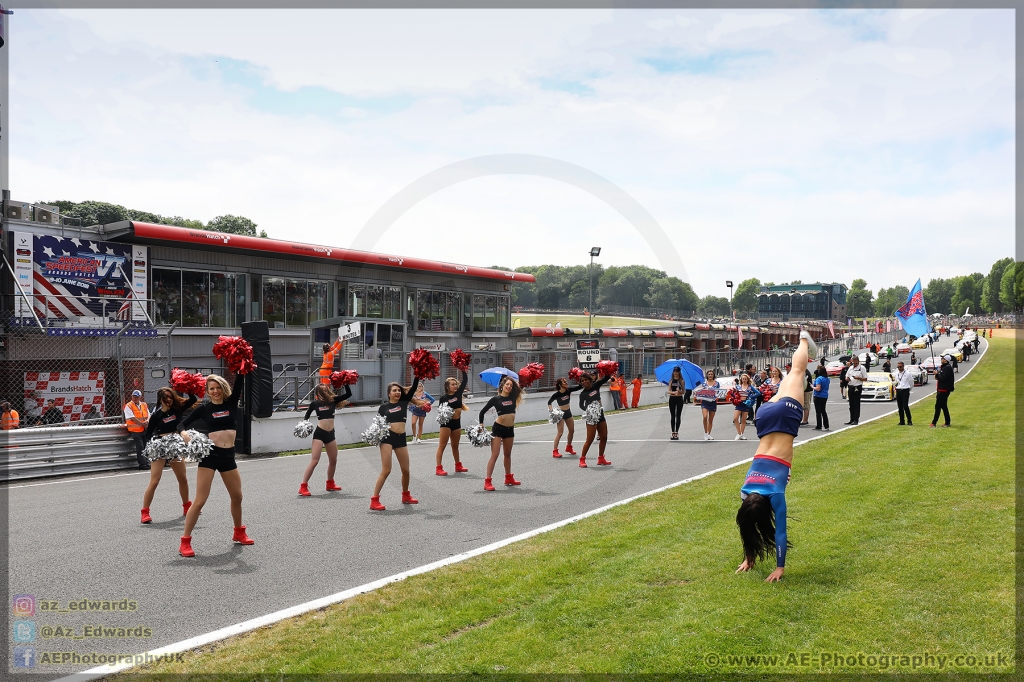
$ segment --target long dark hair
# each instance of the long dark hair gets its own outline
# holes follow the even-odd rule
[[[164,397],[170,395],[172,403],[170,407],[171,411],[179,410],[184,406],[185,400],[175,391],[169,387],[160,387],[156,393],[157,403],[157,409],[163,405]]]
[[[324,402],[330,402],[336,397],[330,385],[321,383],[317,387],[314,392],[314,396],[315,398]]]
[[[751,566],[758,560],[764,560],[775,551],[775,516],[769,499],[757,493],[750,493],[742,502],[737,513],[736,520],[739,530],[744,551],[744,557]],[[793,544],[787,540],[787,549]]]
[[[523,392],[521,388],[516,381],[510,377],[506,376],[499,382],[498,390],[500,395],[501,388],[505,381],[511,382],[512,387],[509,393],[509,397],[515,401],[517,407],[519,406],[522,400]]]

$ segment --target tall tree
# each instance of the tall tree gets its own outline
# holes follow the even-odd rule
[[[855,317],[862,317],[871,315],[874,309],[873,302],[873,295],[871,291],[866,289],[867,284],[865,280],[861,279],[855,279],[852,283],[847,295],[847,311],[850,316]]]
[[[990,313],[1000,313],[1005,311],[1000,299],[1001,283],[1005,269],[1013,264],[1013,258],[1004,258],[995,262],[985,280],[982,292],[982,309]]]
[[[953,280],[938,278],[929,279],[928,285],[923,289],[923,295],[926,308],[929,314],[935,313],[950,314],[951,304],[953,296],[955,292],[955,283]]]
[[[905,303],[909,295],[909,289],[901,284],[888,289],[883,288],[879,290],[874,306],[875,316],[882,317],[892,316],[894,311]]]
[[[697,309],[698,314],[708,317],[726,317],[730,315],[730,305],[728,299],[724,297],[717,297],[712,295],[708,295],[701,299],[698,304]]]
[[[207,224],[206,228],[207,230],[246,236],[261,237],[268,237],[265,231],[257,232],[257,224],[246,217],[227,214],[216,217]]]
[[[735,291],[732,306],[738,313],[748,313],[757,311],[758,305],[758,296],[762,285],[757,278],[750,278],[740,282]]]
[[[1009,311],[1018,310],[1024,300],[1023,292],[1021,284],[1023,279],[1024,269],[1020,261],[1012,263],[1004,269],[1000,285],[1000,302],[1004,311]]]

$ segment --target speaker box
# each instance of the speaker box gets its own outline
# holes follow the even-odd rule
[[[254,417],[261,418],[269,418],[273,412],[273,384],[272,361],[269,332],[269,324],[265,321],[255,321],[241,324],[242,336],[253,348],[253,358],[257,367],[248,379],[250,415]]]

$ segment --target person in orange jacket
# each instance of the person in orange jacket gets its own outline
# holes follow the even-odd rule
[[[630,382],[633,387],[632,391],[631,408],[637,408],[639,403],[641,388],[643,382],[641,374],[638,374],[636,378]]]
[[[620,396],[620,401],[623,409],[627,409],[629,405],[627,397],[627,389],[628,383],[624,375],[621,372],[618,377],[618,388]]]
[[[323,344],[323,360],[319,372],[321,384],[330,384],[330,377],[334,370],[334,366],[336,354],[341,348],[344,341],[340,337],[332,344]]]
[[[10,403],[6,401],[0,404],[0,409],[2,409],[2,417],[0,417],[2,421],[2,430],[10,430],[20,428],[20,417],[18,412],[12,408]]]

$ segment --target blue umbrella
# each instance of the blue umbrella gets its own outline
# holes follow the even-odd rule
[[[703,370],[697,365],[685,359],[671,359],[658,366],[655,370],[655,376],[658,381],[667,385],[670,381],[674,368],[678,367],[684,379],[685,388],[692,390],[704,381],[705,375]]]
[[[479,373],[480,379],[485,383],[496,388],[499,386],[501,380],[504,376],[508,376],[518,383],[519,377],[516,372],[500,367],[494,367],[485,370]]]

